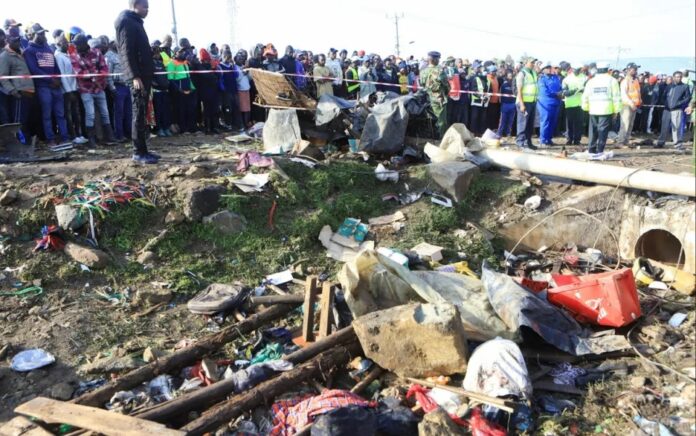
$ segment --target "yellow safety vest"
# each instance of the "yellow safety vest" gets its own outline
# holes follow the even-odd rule
[[[346,84],[347,90],[350,94],[351,93],[358,90],[360,87],[360,83],[351,81],[347,81]],[[353,80],[358,80],[359,76],[357,71],[354,67],[350,67],[346,70],[351,72],[353,77],[352,81]]]
[[[538,94],[537,75],[534,71],[524,68],[522,71],[524,75],[523,78],[522,97],[523,103],[531,103],[536,102]]]
[[[622,105],[618,81],[608,74],[599,74],[588,81],[585,87],[582,97],[582,106],[583,110],[588,111],[590,115],[609,115],[621,112]]]

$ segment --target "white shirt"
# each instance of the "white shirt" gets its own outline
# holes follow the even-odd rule
[[[54,55],[61,74],[74,74],[73,67],[69,55],[60,51],[61,50],[56,50]],[[61,77],[61,82],[63,93],[74,92],[78,90],[77,85],[77,81],[75,77]]]
[[[326,59],[326,66],[331,70],[333,74],[336,78],[333,82],[334,85],[338,86],[342,85],[343,73],[341,64],[340,59],[336,58],[337,59]]]

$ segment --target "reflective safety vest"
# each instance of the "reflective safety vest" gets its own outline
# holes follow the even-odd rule
[[[538,93],[537,74],[533,71],[525,67],[522,71],[524,75],[523,78],[523,86],[521,91],[522,95],[522,99],[524,103],[532,103],[537,101]]]
[[[641,94],[640,83],[638,80],[631,77],[627,77],[621,82],[620,86],[625,89],[626,98],[631,102],[638,108],[641,104]],[[624,101],[624,103],[629,103],[628,101]]]
[[[583,110],[588,111],[590,115],[609,115],[619,113],[622,107],[619,85],[618,81],[609,74],[599,74],[591,79],[586,83],[582,98],[582,106]]]
[[[458,101],[461,96],[460,90],[461,92],[461,86],[459,73],[455,72],[449,80],[450,87],[449,98],[454,101]]]
[[[360,83],[351,81],[347,81],[346,86],[348,93],[352,93],[356,91],[360,88]],[[359,76],[357,71],[354,67],[349,67],[346,72],[350,72],[352,76],[351,80],[358,80]]]
[[[472,94],[471,99],[471,106],[483,107],[487,107],[489,100],[489,96],[483,96],[476,94]],[[480,77],[476,77],[477,92],[482,93],[490,91],[490,84],[487,80],[487,89],[484,89],[483,83]]]
[[[583,89],[585,85],[585,78],[577,75],[568,75],[563,81],[564,84],[566,84],[567,88],[572,94],[565,97],[564,104],[566,108],[572,108],[581,106]]]

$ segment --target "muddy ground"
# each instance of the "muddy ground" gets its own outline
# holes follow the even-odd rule
[[[474,182],[466,199],[451,210],[432,204],[426,199],[404,206],[382,200],[382,195],[436,187],[427,179],[423,165],[407,166],[396,184],[378,182],[373,176],[374,164],[346,155],[333,155],[315,170],[279,157],[277,161],[288,179],[276,174],[263,194],[243,194],[230,185],[239,154],[220,135],[152,139],[152,149],[164,157],[158,166],[134,166],[127,147],[99,148],[93,153],[75,149],[67,162],[0,165],[0,190],[17,189],[20,199],[0,209],[0,291],[12,292],[36,284],[44,290],[41,295],[28,297],[0,296],[0,423],[11,419],[13,407],[36,396],[69,397],[79,383],[110,374],[83,374],[77,369],[103,356],[142,356],[143,349],[171,350],[182,340],[202,337],[218,328],[212,321],[189,313],[184,303],[209,283],[239,280],[255,287],[265,275],[293,267],[298,278],[308,273],[334,275],[340,266],[328,258],[316,237],[325,223],[336,229],[345,216],[366,219],[400,210],[408,217],[402,230],[386,229],[374,234],[379,245],[407,249],[424,240],[445,247],[445,259],[465,258],[476,270],[485,258],[500,262],[503,242],[495,237],[497,227],[529,216],[521,203],[534,193],[555,201],[585,187],[557,182],[529,183],[529,175],[505,171],[486,171]],[[590,385],[583,396],[552,395],[572,400],[578,407],[561,415],[541,414],[537,434],[618,434],[637,430],[631,419],[638,413],[650,419],[661,419],[682,435],[694,431],[694,383],[635,356],[609,362],[622,367],[614,376]],[[52,201],[66,187],[93,180],[121,180],[143,184],[154,206],[132,205],[117,207],[97,223],[99,246],[111,256],[110,264],[103,270],[84,271],[63,252],[32,252],[43,225],[56,223]],[[642,307],[647,316],[630,337],[650,358],[678,371],[694,371],[694,302],[669,293],[642,290]],[[222,236],[209,226],[192,222],[165,224],[167,213],[181,208],[179,192],[183,185],[220,183],[227,191],[222,207],[246,216],[248,228],[238,235]],[[630,149],[616,148],[612,164],[694,174],[692,155],[672,150],[657,150],[644,145]],[[56,364],[27,374],[14,373],[9,367],[10,358],[19,350],[41,347],[56,355]],[[155,259],[143,265],[136,261],[140,249],[163,229],[169,228],[169,234],[154,248]],[[171,297],[166,304],[150,305],[137,296],[155,289]],[[676,311],[688,312],[688,319],[678,328],[669,327],[666,322]],[[83,242],[89,234],[84,230],[66,238]],[[591,369],[602,361],[577,363]],[[275,202],[276,210],[271,224],[268,214]],[[561,146],[544,152],[561,152]],[[569,147],[569,154],[582,148]],[[530,367],[531,373],[544,367]]]

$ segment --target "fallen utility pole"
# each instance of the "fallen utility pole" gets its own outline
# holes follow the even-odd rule
[[[207,432],[215,430],[239,416],[246,411],[262,404],[289,390],[294,389],[298,384],[317,376],[331,368],[344,365],[361,351],[360,344],[356,340],[346,345],[335,348],[320,354],[310,361],[282,374],[275,378],[260,384],[256,387],[216,406],[203,413],[200,417],[180,429],[190,435],[201,435]]]
[[[192,410],[201,410],[217,402],[224,400],[226,396],[234,393],[235,381],[231,379],[226,379],[216,383],[140,412],[135,415],[140,418],[163,423],[180,416],[184,416]],[[351,325],[302,349],[283,357],[283,359],[294,364],[300,364],[314,357],[320,353],[333,348],[356,340],[357,338]]]
[[[617,166],[552,157],[531,153],[493,149],[485,149],[478,154],[497,166],[539,174],[564,178],[607,185],[680,195],[691,197],[696,197],[696,178],[689,175],[682,175],[642,169],[635,169]]]
[[[297,306],[291,305],[276,305],[251,316],[245,320],[230,326],[215,334],[202,339],[195,343],[170,355],[127,373],[96,390],[85,394],[71,401],[72,403],[102,407],[116,392],[131,389],[159,375],[172,372],[192,363],[198,359],[219,350],[221,346],[270,322],[283,317]]]

